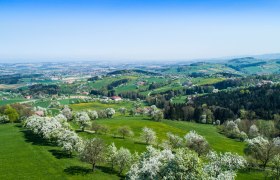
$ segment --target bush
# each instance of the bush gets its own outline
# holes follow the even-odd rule
[[[198,153],[199,156],[208,152],[210,148],[209,149],[209,145],[206,139],[202,136],[198,134],[194,131],[190,131],[189,133],[185,135],[185,138],[187,147],[193,150]]]
[[[3,116],[0,116],[0,124],[8,123],[9,121],[9,117],[5,115],[1,115]]]
[[[119,127],[118,130],[119,135],[124,139],[126,136],[133,136],[134,133],[133,132],[130,128],[131,127],[125,126],[121,127]]]

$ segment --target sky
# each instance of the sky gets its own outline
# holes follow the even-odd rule
[[[62,61],[69,60],[128,60],[187,60],[209,58],[276,53],[280,53],[280,0],[169,0],[0,0],[0,62],[20,61],[24,62],[28,60],[34,61],[49,60]]]

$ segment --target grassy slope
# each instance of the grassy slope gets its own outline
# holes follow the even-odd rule
[[[7,124],[3,125],[0,125],[0,144],[1,142],[0,150],[0,179],[118,179],[117,176],[105,173],[99,170],[93,174],[90,171],[90,165],[80,162],[76,157],[72,158],[66,157],[62,154],[58,147],[50,146],[46,144],[40,140],[36,139],[33,135],[27,133],[20,128],[15,125],[11,124]],[[75,175],[73,174],[78,173]]]
[[[0,169],[0,179],[15,179],[19,177],[22,179],[101,179],[120,179],[115,175],[105,173],[108,171],[104,167],[93,174],[90,171],[90,165],[80,162],[77,157],[70,158],[62,153],[59,148],[46,143],[37,138],[33,135],[28,133],[15,125],[11,124],[7,124],[3,125],[0,125],[0,144],[0,160],[1,164]],[[164,139],[167,131],[169,131],[182,136],[190,130],[195,130],[202,135],[206,136],[212,148],[218,151],[230,151],[242,154],[242,150],[243,144],[227,138],[219,134],[214,126],[198,124],[186,122],[181,122],[165,120],[162,122],[154,122],[141,117],[126,117],[118,116],[113,119],[100,120],[96,121],[101,124],[106,124],[111,128],[111,132],[115,130],[120,126],[126,125],[131,127],[135,134],[135,137],[123,139],[119,138],[113,138],[110,134],[106,135],[97,135],[86,133],[78,133],[85,138],[91,138],[97,136],[103,138],[107,144],[114,142],[118,147],[123,146],[133,151],[143,152],[145,149],[145,145],[141,143],[139,137],[142,127],[146,126],[154,129],[157,133],[159,139]],[[241,173],[238,175],[238,179],[260,179],[263,177],[261,172],[254,173]]]
[[[126,117],[118,116],[113,119],[105,120],[97,120],[97,123],[101,124],[106,125],[110,127],[111,133],[117,130],[121,126],[129,126],[134,132],[134,137],[130,138],[137,142],[141,142],[140,138],[141,129],[146,126],[155,130],[157,134],[159,141],[166,139],[166,133],[169,132],[179,135],[182,137],[191,130],[194,130],[205,137],[209,142],[212,148],[217,151],[223,152],[228,151],[235,152],[242,155],[243,153],[244,143],[235,141],[224,136],[218,133],[215,126],[186,122],[175,121],[165,120],[161,122],[155,122],[148,119],[150,118],[136,117]],[[110,135],[101,135],[108,143],[112,142],[119,139],[114,138]],[[136,143],[131,150],[137,150],[141,151],[145,149],[138,143]],[[130,145],[127,146],[126,141],[120,140],[120,142],[116,143],[126,147],[129,148]],[[90,136],[96,136],[94,135],[87,135]]]
[[[71,104],[70,107],[75,111],[80,111],[88,109],[97,110],[103,110],[107,108],[114,108],[117,112],[120,107],[126,107],[127,109],[132,108],[132,103],[123,102],[119,102],[108,104],[97,102],[89,102],[91,103],[87,103]]]

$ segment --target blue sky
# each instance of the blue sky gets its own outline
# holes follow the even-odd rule
[[[19,61],[34,60],[154,60],[184,60],[244,55],[250,55],[280,52],[280,0],[237,0],[233,1],[227,0],[214,0],[210,1],[200,0],[112,0],[0,0],[0,62],[15,60]]]

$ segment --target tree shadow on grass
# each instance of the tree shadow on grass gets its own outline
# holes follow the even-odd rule
[[[146,145],[150,145],[143,142],[139,141],[135,141],[134,144],[144,145],[148,146]]]
[[[111,136],[115,139],[119,139],[124,140],[127,138],[125,138],[118,136]]]
[[[92,173],[92,169],[84,167],[78,166],[71,166],[65,169],[64,170],[65,173],[72,175],[86,175],[90,173]]]
[[[144,116],[143,120],[152,121],[154,121],[150,118],[145,118]]]
[[[29,143],[32,143],[34,145],[49,146],[55,146],[54,143],[44,140],[43,138],[36,134],[35,134],[30,130],[21,130],[21,131],[24,135],[25,141]]]
[[[74,157],[68,153],[65,152],[65,151],[53,149],[48,151],[51,152],[53,156],[54,156],[58,159],[63,159],[70,158]]]
[[[125,179],[125,176],[123,175],[119,175],[117,171],[116,170],[112,170],[110,167],[102,166],[97,166],[97,170],[98,169],[103,172],[109,174],[115,174],[122,179]]]
[[[22,125],[17,123],[16,125],[15,123],[15,127],[20,128],[22,128]]]

